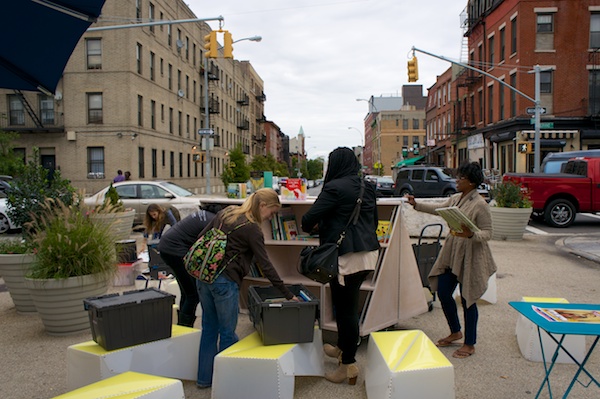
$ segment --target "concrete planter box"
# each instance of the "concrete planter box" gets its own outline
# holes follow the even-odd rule
[[[35,260],[35,256],[31,254],[0,254],[0,274],[3,278],[12,300],[18,313],[36,313],[36,308],[30,294],[29,290],[25,285],[25,276],[28,272],[32,264]]]
[[[492,238],[494,240],[521,240],[524,233],[532,212],[532,208],[514,208],[490,207],[491,212],[493,229]]]

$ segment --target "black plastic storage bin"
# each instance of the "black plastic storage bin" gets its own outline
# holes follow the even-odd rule
[[[289,285],[287,286],[300,300],[303,296],[310,299],[301,302],[285,301],[280,291],[272,286],[250,286],[248,292],[248,305],[250,318],[262,339],[264,345],[268,345],[313,342],[315,320],[318,313],[319,301],[311,292],[302,285]]]
[[[84,307],[88,311],[93,340],[106,350],[112,350],[171,337],[172,327],[172,307],[175,301],[175,296],[153,288],[140,290],[128,291],[121,295],[118,293],[84,299]]]

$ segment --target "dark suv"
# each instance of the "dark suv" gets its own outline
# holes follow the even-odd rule
[[[456,180],[444,172],[443,168],[432,166],[420,166],[408,166],[404,167],[399,170],[396,178],[395,193],[396,196],[402,196],[409,194],[419,197],[438,197],[449,196],[456,193]]]

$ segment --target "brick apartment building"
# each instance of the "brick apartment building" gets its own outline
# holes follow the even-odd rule
[[[247,157],[266,155],[267,145],[280,149],[283,134],[277,129],[269,129],[269,138],[263,127],[265,94],[262,80],[249,62],[223,58],[221,50],[218,58],[206,62],[203,55],[204,37],[212,29],[205,21],[124,29],[89,31],[84,34],[70,58],[54,97],[35,92],[15,92],[11,90],[0,90],[0,129],[21,133],[15,149],[25,157],[30,157],[34,146],[39,148],[44,166],[57,169],[77,187],[91,193],[108,185],[118,170],[131,171],[132,179],[152,180],[159,179],[169,180],[198,193],[206,193],[205,163],[193,161],[200,141],[198,130],[209,128],[214,131],[214,148],[211,153],[211,185],[213,193],[225,192],[220,177],[228,161],[227,152],[240,144]],[[90,28],[122,24],[123,19],[144,21],[193,19],[197,18],[182,0],[106,0],[100,21]],[[205,85],[205,67],[209,84]],[[206,108],[210,118],[207,126]],[[204,99],[208,92],[208,105]]]
[[[541,160],[549,152],[600,148],[600,129],[598,125],[600,104],[600,0],[569,1],[469,0],[466,11],[465,36],[468,40],[468,64],[482,70],[535,99],[535,76],[531,72],[536,64],[541,67],[540,82],[540,99],[545,111],[541,118]],[[533,102],[485,75],[468,69],[448,69],[429,91],[427,115],[428,136],[430,140],[429,156],[431,162],[455,168],[461,160],[481,161],[484,168],[498,169],[501,173],[534,171],[534,154],[530,151],[520,152],[528,146],[519,146],[534,141],[534,127],[527,109],[534,106]]]

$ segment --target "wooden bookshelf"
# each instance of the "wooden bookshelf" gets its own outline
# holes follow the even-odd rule
[[[360,303],[361,310],[360,323],[360,335],[364,337],[372,332],[393,326],[402,320],[427,312],[428,308],[417,265],[408,233],[402,219],[402,208],[404,201],[398,198],[384,198],[377,201],[379,220],[390,220],[391,228],[389,241],[381,246],[377,268],[361,286]],[[286,284],[302,284],[320,300],[320,310],[321,326],[324,330],[337,331],[332,304],[329,284],[323,285],[301,275],[298,270],[299,254],[305,246],[318,245],[318,239],[298,240],[274,240],[271,222],[266,220],[262,226],[267,252],[273,264]],[[295,213],[298,229],[301,228],[301,218],[310,208],[314,202],[314,197],[306,200],[282,200],[282,205],[291,207]],[[240,292],[240,306],[246,310],[248,286],[253,285],[270,285],[268,279],[247,276],[244,280]],[[200,198],[201,203],[241,204],[244,200],[215,197]]]

